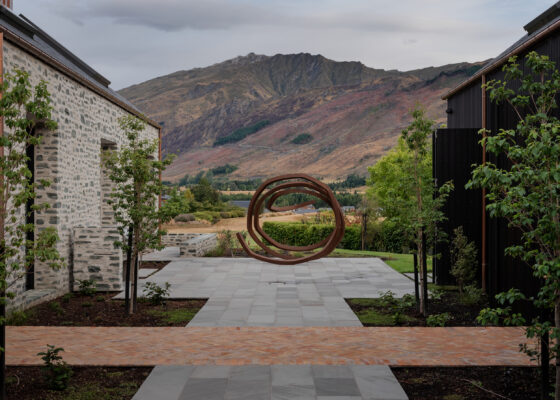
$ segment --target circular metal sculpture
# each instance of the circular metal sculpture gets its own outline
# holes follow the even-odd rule
[[[330,188],[313,177],[303,174],[289,174],[279,176],[269,179],[260,185],[254,194],[250,202],[247,214],[247,225],[248,233],[255,242],[267,255],[258,254],[251,250],[245,241],[241,233],[237,233],[237,237],[244,250],[252,257],[262,261],[283,265],[291,265],[321,258],[333,251],[343,237],[345,228],[342,210]],[[314,201],[308,201],[295,205],[280,207],[275,207],[274,202],[281,196],[294,193],[306,194],[322,200],[328,204],[333,210],[335,219],[335,226],[332,232],[324,239],[317,243],[307,246],[292,246],[280,243],[265,233],[259,223],[259,216],[264,207],[273,212],[280,212],[294,210],[314,203]],[[289,252],[309,252],[309,254],[302,257],[293,255]],[[272,249],[265,243],[269,243],[280,251]],[[313,251],[320,248],[322,249],[316,252]]]

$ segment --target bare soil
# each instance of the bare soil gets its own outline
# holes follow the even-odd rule
[[[408,396],[410,400],[492,400],[496,399],[523,400],[535,400],[540,399],[540,370],[536,367],[415,367],[411,368],[393,367],[392,370]],[[549,376],[554,377],[552,367]]]
[[[49,390],[44,380],[40,367],[8,367],[6,374],[6,388],[8,400],[59,400],[78,399],[83,400],[87,399],[104,400],[130,400],[151,371],[152,367],[125,368],[107,367],[72,367],[73,374],[69,382],[69,387],[63,391]]]
[[[25,311],[27,319],[17,325],[42,326],[184,326],[189,322],[184,320],[170,323],[161,312],[186,311],[194,316],[207,301],[202,299],[167,300],[164,305],[156,305],[143,301],[138,301],[138,311],[131,315],[125,314],[124,300],[114,300],[115,293],[99,293],[89,296],[78,293],[63,296],[49,302],[44,303]]]
[[[451,319],[446,322],[444,326],[480,326],[475,320],[481,309],[487,306],[484,301],[477,304],[466,305],[461,302],[459,296],[458,291],[445,291],[442,295],[440,299],[429,299],[427,305],[428,315],[449,313]],[[400,322],[388,324],[380,323],[368,323],[362,322],[364,326],[427,326],[427,318],[423,316],[418,310],[415,305],[407,308],[398,308],[396,303],[388,304],[374,299],[369,305],[358,304],[351,299],[346,299],[347,303],[359,318],[361,313],[369,311],[386,316],[392,316],[399,310],[405,318],[400,319]],[[386,320],[380,317],[380,321]]]

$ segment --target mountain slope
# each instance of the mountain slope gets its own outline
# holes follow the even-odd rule
[[[123,89],[121,93],[163,126],[163,151],[179,155],[164,177],[171,180],[228,163],[240,167],[231,176],[237,178],[262,177],[291,172],[304,172],[328,179],[340,178],[350,173],[366,174],[366,168],[394,145],[401,130],[410,120],[409,112],[418,100],[425,105],[430,116],[442,122],[445,118],[445,103],[439,99],[444,92],[475,72],[481,64],[463,63],[405,72],[371,69],[358,62],[336,62],[317,55],[304,54],[265,56],[250,54],[207,67],[178,72]],[[265,127],[239,141],[215,146],[217,137],[227,142],[236,130],[260,124]],[[307,139],[302,142],[293,139],[301,135]]]

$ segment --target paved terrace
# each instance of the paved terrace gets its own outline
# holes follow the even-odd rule
[[[327,258],[293,266],[279,266],[262,262],[249,258],[176,258],[174,248],[169,248],[162,252],[145,258],[152,260],[173,259],[164,269],[144,281],[154,282],[160,285],[171,282],[171,298],[209,298],[207,302],[188,326],[325,326],[363,326],[343,298],[368,298],[379,297],[379,293],[391,290],[398,297],[414,292],[412,282],[377,258]]]
[[[518,344],[526,341],[523,330],[518,328],[364,328],[343,299],[354,297],[378,297],[380,292],[391,290],[398,296],[413,292],[413,283],[378,259],[353,258],[349,259],[329,258],[294,266],[277,266],[245,258],[178,258],[178,249],[169,248],[144,258],[154,260],[173,260],[164,269],[152,275],[153,271],[141,271],[142,282],[171,283],[171,298],[209,298],[208,302],[185,328],[71,327],[7,327],[7,364],[12,365],[38,365],[41,361],[36,355],[47,343],[65,347],[64,359],[71,365],[136,366],[156,366],[133,400],[343,400],[403,400],[407,397],[388,366],[530,365],[529,358],[518,352]]]

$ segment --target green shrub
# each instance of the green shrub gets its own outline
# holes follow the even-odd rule
[[[452,318],[450,314],[446,312],[447,313],[435,314],[429,315],[426,320],[427,325],[431,327],[444,327]]]
[[[291,142],[291,143],[296,144],[305,144],[309,143],[313,140],[313,136],[311,134],[307,133],[302,133],[295,137]]]
[[[242,140],[249,135],[253,134],[257,132],[270,124],[270,121],[264,120],[253,125],[237,129],[230,134],[226,136],[216,139],[213,146],[217,146],[229,143],[237,142]]]
[[[469,242],[467,237],[463,234],[463,227],[460,226],[454,230],[454,237],[451,246],[451,259],[452,267],[450,272],[455,278],[459,287],[459,291],[461,296],[463,295],[463,288],[474,280],[477,267],[477,250],[474,242]]]
[[[475,305],[482,303],[485,299],[483,290],[474,285],[468,285],[464,287],[463,293],[460,297],[461,303],[468,306]]]
[[[6,325],[13,326],[21,326],[26,325],[26,324],[30,317],[30,315],[26,312],[22,310],[18,310],[20,311],[14,311],[10,314],[9,315],[6,320]]]
[[[174,219],[175,222],[191,222],[196,220],[196,217],[192,214],[178,214]]]
[[[79,286],[79,290],[80,294],[87,296],[92,296],[97,292],[96,285],[95,281],[91,279],[89,280],[78,280]]]
[[[263,229],[270,237],[279,242],[294,246],[306,246],[323,241],[333,230],[333,225],[291,223],[263,222]],[[361,227],[356,225],[346,227],[345,234],[338,247],[341,248],[355,250],[361,248]]]
[[[54,390],[63,390],[67,388],[69,379],[70,379],[73,373],[71,367],[65,362],[58,353],[65,350],[62,348],[55,348],[55,346],[49,345],[47,343],[47,351],[36,354],[41,357],[44,363],[42,369],[44,377],[49,387]]]
[[[168,282],[164,282],[164,287],[162,287],[157,284],[153,282],[146,282],[145,285],[146,298],[150,301],[151,304],[156,305],[164,305],[166,297],[168,297],[170,293],[169,289],[172,285]]]
[[[61,304],[55,301],[48,303],[48,307],[56,314],[59,315],[59,316],[64,314],[64,310],[61,305]]]
[[[69,303],[72,298],[74,297],[73,293],[65,293],[67,294],[63,295],[61,299],[62,303]]]
[[[105,302],[106,299],[105,298],[103,295],[99,295],[96,297],[96,301],[99,302]]]

